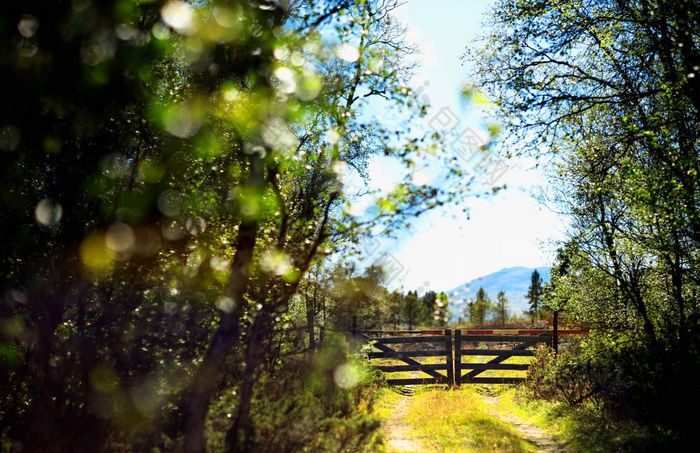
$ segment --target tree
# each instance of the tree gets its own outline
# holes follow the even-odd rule
[[[531,275],[531,281],[526,296],[528,300],[530,307],[530,313],[533,323],[539,316],[541,307],[540,306],[543,290],[542,281],[539,272],[535,269]]]
[[[497,300],[494,309],[498,320],[499,320],[501,327],[505,327],[506,322],[508,318],[508,300],[506,295],[503,291],[499,291],[497,295]]]
[[[437,318],[435,316],[437,296],[436,292],[431,290],[427,290],[423,295],[421,299],[425,306],[426,312],[431,314],[428,321],[431,325],[437,322]]]
[[[492,306],[492,302],[482,287],[480,287],[476,294],[476,298],[468,303],[467,307],[471,323],[477,326],[483,326],[490,313]]]
[[[417,295],[417,291],[410,291],[404,295],[401,307],[402,320],[407,326],[409,330],[413,329],[418,324],[424,323],[428,320],[429,314],[425,306]]]
[[[688,378],[700,364],[700,307],[696,302],[700,289],[700,192],[697,185],[700,172],[700,80],[699,76],[700,6],[697,2],[668,0],[591,2],[576,0],[531,2],[516,0],[502,0],[494,10],[494,24],[490,42],[482,53],[480,75],[484,87],[502,108],[518,153],[557,155],[551,169],[553,187],[558,188],[551,201],[571,217],[570,239],[563,243],[553,275],[548,304],[566,309],[568,318],[596,325],[611,341],[598,346],[600,352],[625,343],[613,360],[597,364],[611,376],[634,376],[643,385],[625,390],[638,396],[628,413],[658,414],[647,422],[652,426],[666,424],[692,438],[694,428],[676,414],[693,408],[700,396]],[[659,369],[674,369],[669,375],[647,368],[646,363],[657,363]],[[620,402],[613,397],[606,403],[612,409]],[[674,414],[659,408],[675,406]]]
[[[397,330],[400,323],[403,295],[397,291],[393,291],[389,296],[387,307],[387,317],[386,319],[390,321],[394,330]]]
[[[366,269],[360,274],[353,269],[339,266],[334,271],[330,283],[330,306],[328,307],[330,327],[346,331],[350,331],[352,327],[352,319],[357,317],[358,327],[362,329],[380,329],[385,322],[392,319],[390,294],[382,284],[384,276],[379,267],[371,266]]]
[[[436,295],[435,307],[433,313],[433,318],[436,324],[444,326],[449,322],[450,313],[449,308],[449,298],[445,292],[441,292]]]
[[[446,324],[449,320],[449,306],[448,308],[449,301],[446,294],[443,292],[439,293],[429,290],[421,298],[421,300],[425,306],[425,312],[428,314],[426,322],[432,325],[440,326]]]
[[[628,312],[629,330],[641,333],[645,342],[658,345],[660,336],[682,348],[700,342],[696,320],[700,317],[696,304],[689,303],[688,295],[697,293],[698,249],[700,245],[700,206],[696,180],[700,170],[698,136],[700,113],[700,84],[697,76],[698,4],[684,1],[602,2],[590,4],[579,0],[532,2],[506,0],[498,3],[491,42],[481,55],[481,82],[505,110],[514,143],[521,143],[520,152],[547,150],[561,155],[554,173],[554,186],[562,189],[554,200],[575,218],[572,242],[596,269],[612,278],[611,292],[622,312]],[[670,285],[663,286],[653,275],[664,275]],[[542,33],[548,33],[546,42],[541,40]]]

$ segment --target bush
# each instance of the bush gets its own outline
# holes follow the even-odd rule
[[[361,359],[348,353],[348,347],[343,338],[339,336],[329,338],[323,349],[313,356],[301,355],[288,357],[271,372],[264,372],[256,384],[265,392],[256,392],[252,410],[256,438],[253,443],[257,451],[372,451],[380,441],[378,431],[380,420],[369,413],[378,395],[380,384],[376,371],[367,367]],[[231,421],[229,414],[235,414],[236,396],[229,393],[215,405],[209,415],[210,447],[214,451],[223,448],[225,432]]]
[[[595,383],[591,380],[593,364],[578,354],[579,347],[564,350],[556,357],[553,350],[547,347],[539,347],[534,359],[530,365],[526,387],[531,396],[550,401],[561,401],[573,406],[577,405],[594,396]]]
[[[690,351],[677,351],[670,347],[661,345],[647,345],[631,340],[603,341],[592,339],[571,343],[556,356],[550,348],[542,348],[538,350],[529,371],[525,391],[530,397],[564,403],[570,406],[593,408],[603,419],[602,423],[631,421],[648,429],[658,437],[669,443],[682,443],[695,429],[693,418],[686,415],[693,412],[700,401],[700,392],[696,384],[700,366],[700,359]]]

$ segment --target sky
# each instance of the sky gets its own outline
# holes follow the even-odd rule
[[[393,289],[446,291],[473,279],[512,266],[540,267],[552,265],[557,240],[564,238],[565,220],[537,201],[536,195],[547,190],[546,180],[530,158],[508,162],[509,168],[497,183],[509,187],[492,197],[469,200],[466,205],[469,209],[468,219],[459,206],[447,206],[421,216],[413,227],[394,240],[383,239],[371,255],[390,263],[388,286]],[[471,62],[459,60],[468,46],[478,46],[476,39],[486,31],[485,16],[493,2],[487,0],[409,0],[395,12],[395,16],[407,28],[406,41],[419,45],[421,52],[417,59],[420,63],[412,82],[414,88],[422,88],[430,100],[431,110],[426,119],[430,121],[442,109],[449,109],[459,121],[456,128],[483,129],[483,110],[467,106],[460,98],[460,88],[467,82]],[[370,183],[373,187],[390,189],[394,183],[388,162],[379,159],[369,164]]]

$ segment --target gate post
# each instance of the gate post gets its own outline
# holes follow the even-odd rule
[[[554,310],[553,315],[553,331],[552,346],[554,350],[555,355],[559,354],[558,353],[558,318],[559,312],[558,310]]]
[[[454,385],[453,365],[452,358],[452,337],[450,329],[445,329],[444,333],[445,335],[446,362],[447,374],[447,383],[450,387]]]
[[[455,341],[454,339],[455,348],[454,357],[455,355],[454,368],[454,381],[456,386],[460,386],[461,382],[461,360],[461,329],[457,329],[455,332]]]

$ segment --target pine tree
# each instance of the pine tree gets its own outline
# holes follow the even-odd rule
[[[498,318],[500,322],[501,327],[505,327],[505,325],[508,315],[508,300],[506,295],[503,291],[499,291],[497,298],[495,310]]]
[[[438,324],[433,315],[436,309],[436,304],[437,292],[430,290],[425,292],[421,299],[426,310],[429,315],[427,321],[428,325],[434,325]]]
[[[485,322],[492,307],[492,303],[488,296],[483,288],[478,289],[475,301],[468,303],[470,320],[474,325],[483,325]]]
[[[539,314],[541,298],[543,293],[542,280],[539,272],[535,269],[531,275],[531,283],[526,296],[529,302],[530,308],[530,312],[533,323]]]
[[[403,320],[408,326],[408,330],[412,330],[416,325],[425,323],[428,316],[427,310],[421,299],[419,299],[416,291],[409,291],[403,298],[401,306],[401,312]]]

